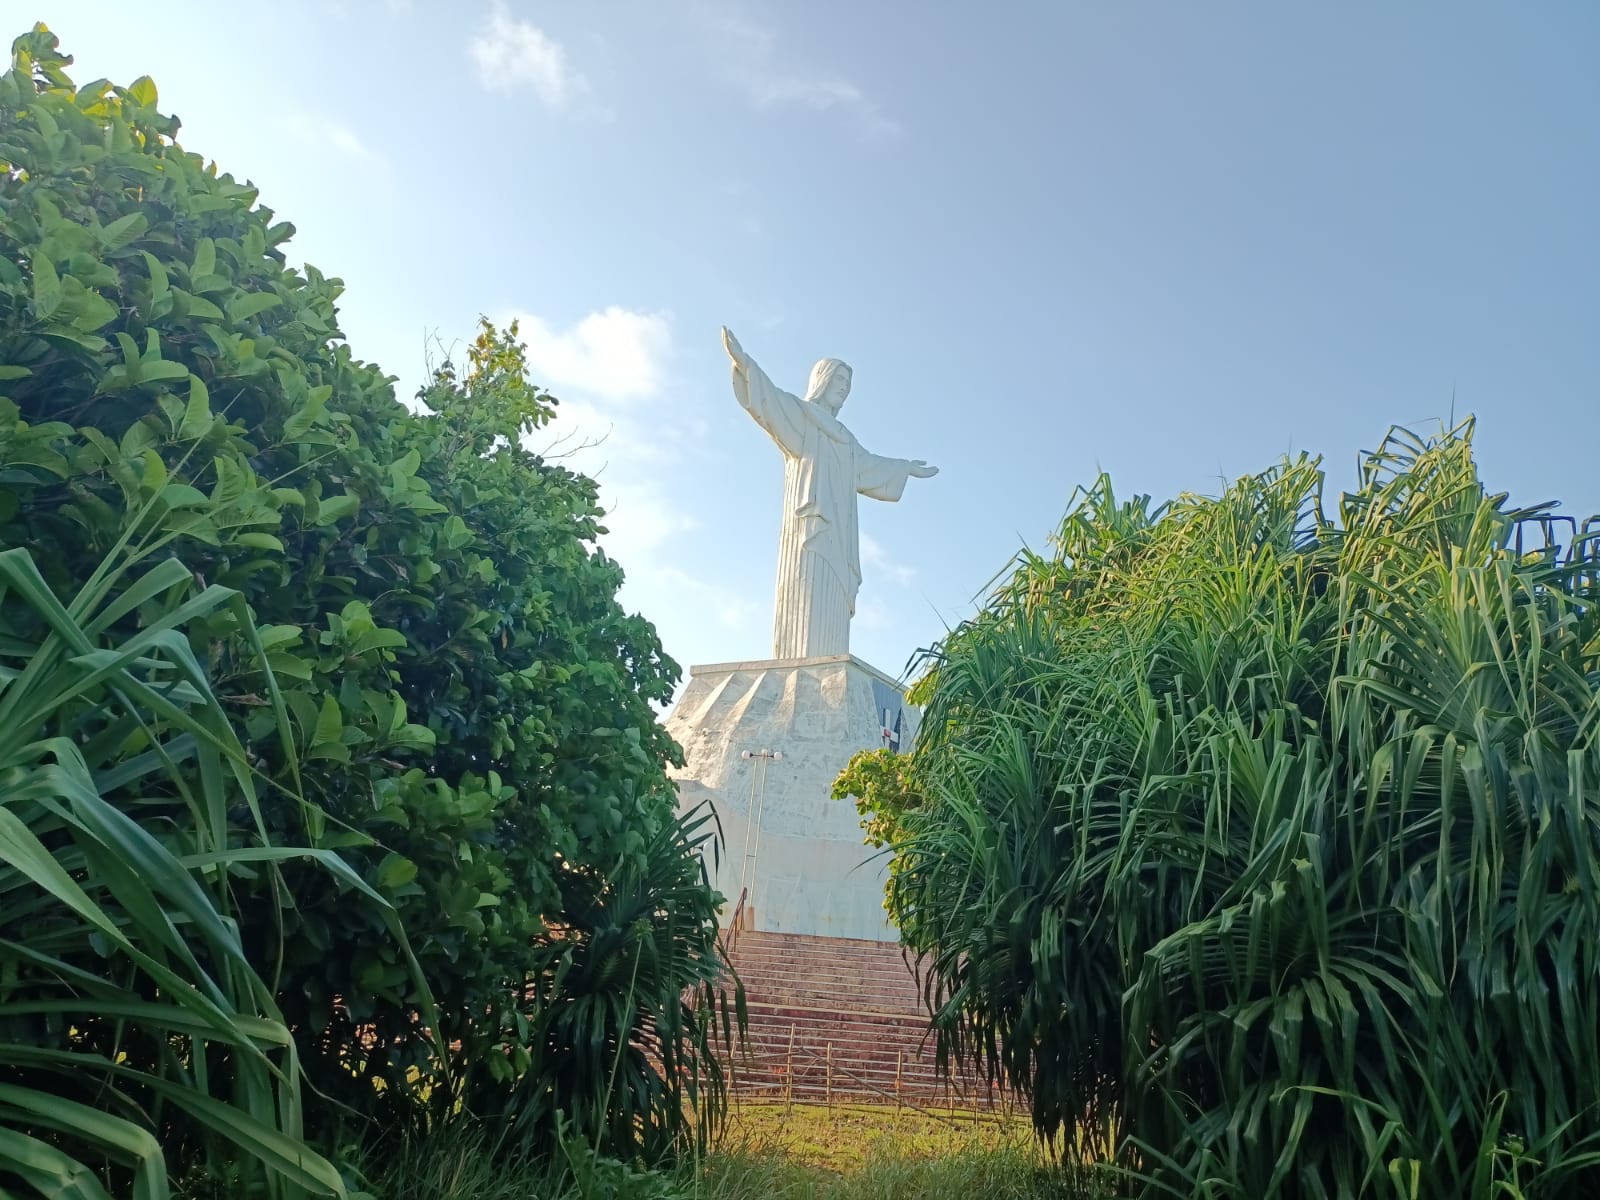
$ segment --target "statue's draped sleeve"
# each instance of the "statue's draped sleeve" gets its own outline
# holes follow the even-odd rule
[[[913,466],[911,461],[875,455],[858,448],[855,458],[856,475],[855,486],[856,491],[871,498],[883,501],[896,502],[900,499]]]
[[[747,359],[745,369],[735,365],[732,371],[732,387],[739,403],[789,456],[800,456],[805,444],[806,417],[801,407],[803,401],[775,385],[754,360]]]

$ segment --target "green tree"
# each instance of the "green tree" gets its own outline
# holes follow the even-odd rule
[[[273,984],[319,1099],[307,1122],[328,1146],[380,1114],[390,1128],[460,1110],[502,1117],[533,1150],[551,1146],[551,1096],[568,1106],[579,1131],[625,1152],[659,1153],[713,1122],[686,1122],[689,1107],[714,1118],[722,1103],[709,1014],[684,1004],[716,975],[714,902],[695,853],[711,832],[704,818],[678,819],[666,770],[679,754],[653,716],[678,676],[649,623],[617,605],[621,569],[596,547],[601,515],[592,481],[542,460],[523,444],[551,415],[555,400],[529,383],[516,335],[485,328],[462,371],[446,366],[424,391],[421,415],[396,402],[390,377],[355,358],[337,328],[338,280],[287,266],[282,248],[293,229],[257,203],[256,190],[182,149],[149,81],[74,87],[53,36],[40,26],[17,41],[0,100],[0,543],[31,548],[52,592],[70,596],[133,530],[147,559],[178,555],[198,582],[238,592],[260,633],[260,655],[228,614],[199,615],[186,630],[256,769],[277,784],[262,793],[262,830],[229,809],[232,839],[284,841],[335,851],[394,906],[417,961],[380,906],[354,903],[326,872],[285,863],[280,877],[240,872],[229,881],[251,957]],[[573,1042],[612,1069],[540,1087]],[[148,611],[122,610],[112,631],[140,629]]]
[[[914,767],[923,803],[902,814],[891,903],[905,939],[930,969],[940,1055],[976,1063],[1030,1099],[1037,1127],[1110,1143],[1144,1194],[1285,1197],[1583,1196],[1600,1189],[1600,578],[1592,531],[1562,553],[1518,551],[1547,510],[1513,510],[1479,481],[1468,425],[1432,442],[1393,432],[1328,518],[1319,463],[1304,457],[1238,482],[1219,498],[1118,501],[1106,479],[1078,499],[1061,527],[1054,556],[1026,557],[989,606],[940,647]]]
[[[901,833],[905,814],[920,805],[920,794],[912,772],[913,758],[888,748],[857,751],[834,783],[830,794],[834,800],[854,800],[867,843],[877,849],[891,845]]]

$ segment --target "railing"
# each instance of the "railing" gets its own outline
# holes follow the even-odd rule
[[[729,924],[723,938],[723,946],[725,954],[732,954],[737,945],[738,935],[743,923],[743,918],[748,897],[748,888],[744,887],[741,891]]]
[[[1517,520],[1513,537],[1513,551],[1519,560],[1530,555],[1544,556],[1551,565],[1575,570],[1580,581],[1593,585],[1600,584],[1600,513],[1580,521],[1572,516],[1549,513],[1540,513]],[[1563,543],[1560,535],[1564,531],[1568,540]]]
[[[838,1102],[889,1104],[931,1116],[939,1115],[934,1110],[1010,1114],[1010,1096],[975,1075],[965,1080],[928,1072],[926,1061],[919,1063],[916,1083],[905,1079],[905,1051],[899,1050],[893,1070],[893,1084],[875,1082],[846,1055],[837,1052],[837,1042],[827,1041],[820,1052],[813,1046],[796,1046],[796,1028],[791,1024],[786,1053],[778,1048],[745,1051],[739,1055],[731,1086],[735,1093],[747,1097],[769,1097],[793,1105],[797,1091],[813,1103],[820,1098],[826,1107]],[[883,1076],[887,1069],[870,1073]]]

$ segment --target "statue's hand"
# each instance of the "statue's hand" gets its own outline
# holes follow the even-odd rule
[[[910,476],[921,478],[930,478],[938,474],[940,468],[928,464],[922,460],[912,460],[912,465],[909,471]]]
[[[735,365],[742,368],[748,365],[748,356],[737,339],[725,325],[721,330],[724,348]]]

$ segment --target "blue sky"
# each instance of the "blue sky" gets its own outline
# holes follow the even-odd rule
[[[1098,4],[857,2],[285,2],[225,16],[215,4],[31,0],[13,20],[44,19],[78,58],[77,79],[154,77],[187,145],[261,186],[263,200],[299,227],[293,253],[348,282],[341,320],[354,348],[416,388],[430,348],[469,336],[476,315],[521,316],[538,377],[565,401],[558,436],[574,464],[599,473],[613,511],[608,545],[629,571],[626,601],[653,619],[683,665],[767,655],[781,488],[780,454],[733,402],[717,328],[726,322],[777,381],[797,391],[819,355],[851,361],[856,387],[842,415],[869,449],[941,465],[894,506],[862,500],[864,574],[852,648],[891,672],[973,609],[975,596],[1024,541],[1042,547],[1074,486],[1108,468],[1122,492],[1204,491],[1299,448],[1324,453],[1336,489],[1392,422],[1421,427],[1475,412],[1487,481],[1523,501],[1557,497],[1580,516],[1600,509],[1600,7],[1592,3]]]

